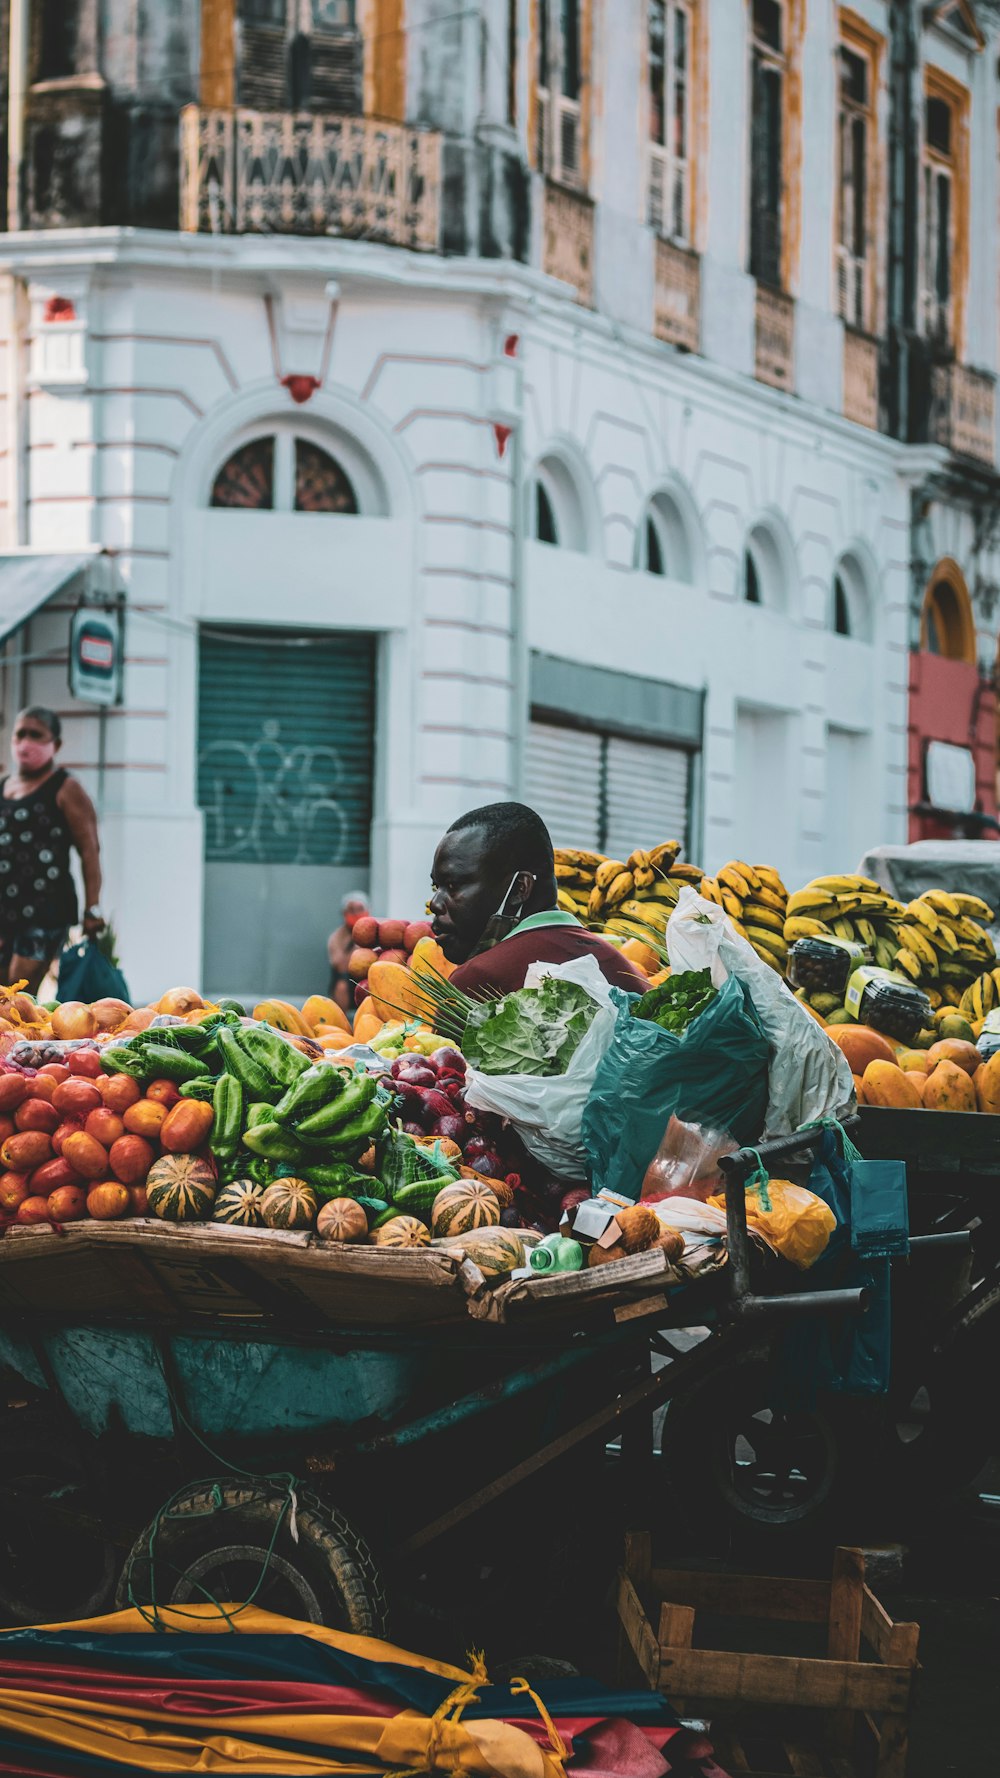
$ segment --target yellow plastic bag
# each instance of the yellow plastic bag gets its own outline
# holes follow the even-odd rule
[[[823,1253],[836,1226],[836,1218],[827,1204],[814,1193],[786,1179],[768,1179],[759,1174],[746,1184],[746,1214],[748,1229],[757,1233],[779,1254],[801,1269],[809,1269]],[[708,1204],[725,1211],[725,1195],[721,1194],[708,1198]]]

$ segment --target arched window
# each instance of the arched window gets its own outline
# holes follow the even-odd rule
[[[847,590],[842,576],[838,573],[834,578],[834,596],[833,627],[834,633],[841,636],[850,637],[852,633],[850,606]]]
[[[652,496],[636,534],[636,566],[648,573],[692,584],[694,551],[692,544],[691,523],[672,493],[659,491]]]
[[[788,610],[795,571],[794,557],[790,542],[774,520],[762,519],[753,525],[746,538],[742,560],[740,589],[743,600],[747,603],[780,612]]]
[[[842,555],[836,565],[829,591],[826,626],[835,635],[863,642],[872,641],[872,612],[871,573],[856,553],[849,551]]]
[[[935,568],[926,592],[923,606],[921,646],[925,652],[953,660],[974,663],[976,658],[975,627],[965,581],[957,564],[947,559]]]
[[[585,552],[589,542],[587,516],[583,497],[574,472],[562,457],[554,454],[546,454],[535,466],[529,492],[528,511],[529,535],[539,542]]]
[[[535,536],[538,541],[556,546],[559,544],[558,528],[551,498],[543,482],[539,480],[535,485],[536,510],[535,515]]]
[[[340,462],[314,440],[283,431],[251,439],[236,449],[219,470],[213,482],[210,501],[211,507],[341,514],[358,514],[360,507],[353,482]]]

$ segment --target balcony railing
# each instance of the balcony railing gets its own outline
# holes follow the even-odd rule
[[[654,332],[657,338],[697,353],[700,346],[700,263],[697,255],[662,239],[656,239],[656,252],[654,299]]]
[[[790,392],[794,386],[794,346],[795,326],[794,303],[792,299],[758,283],[756,290],[755,345],[755,375],[758,380],[775,388]]]
[[[437,251],[440,235],[441,135],[359,117],[206,108],[190,105],[181,112],[181,176],[180,227],[186,232],[307,234],[358,237],[423,251]]]
[[[589,199],[547,180],[545,190],[543,237],[543,270],[573,286],[578,302],[588,306],[593,306],[594,207]]]
[[[843,413],[847,419],[874,430],[879,428],[879,355],[877,342],[866,335],[845,326],[843,352]]]
[[[957,453],[969,456],[992,465],[995,460],[995,378],[989,374],[957,364],[938,364],[931,369],[930,441],[942,445]]]

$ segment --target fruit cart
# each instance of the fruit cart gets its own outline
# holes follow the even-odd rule
[[[44,1228],[12,1228],[0,1243],[0,1361],[8,1382],[0,1449],[0,1613],[8,1621],[44,1621],[94,1613],[110,1603],[249,1598],[267,1608],[372,1634],[385,1627],[384,1573],[395,1600],[427,1592],[426,1573],[468,1595],[465,1576],[482,1568],[483,1528],[498,1529],[509,1496],[521,1515],[545,1513],[545,1534],[531,1539],[559,1565],[569,1540],[598,1533],[566,1507],[569,1492],[593,1521],[603,1451],[624,1429],[623,1456],[637,1486],[648,1485],[651,1413],[682,1386],[724,1367],[778,1317],[859,1311],[860,1290],[807,1291],[788,1267],[750,1267],[741,1174],[729,1183],[730,1261],[691,1283],[656,1249],[578,1273],[489,1281],[469,1261],[440,1249],[407,1252],[325,1247],[309,1233],[153,1222],[76,1223],[59,1234]],[[671,1329],[708,1330],[683,1354],[669,1344]],[[574,1453],[572,1491],[558,1462]]]
[[[884,1397],[817,1392],[808,1403],[789,1402],[772,1335],[744,1344],[727,1370],[681,1382],[668,1412],[662,1449],[668,1482],[690,1532],[707,1548],[735,1543],[747,1557],[768,1562],[809,1559],[838,1535],[897,1539],[911,1536],[935,1509],[973,1479],[997,1443],[997,1417],[982,1412],[981,1376],[991,1373],[1000,1354],[1000,1119],[964,1113],[886,1110],[862,1106],[850,1134],[865,1158],[902,1160],[906,1163],[910,1229],[910,1259],[892,1266],[891,1386]],[[730,1229],[729,1249],[737,1299],[747,1264],[746,1243],[738,1224]],[[730,1165],[743,1176],[753,1158],[741,1154]],[[777,1162],[781,1145],[769,1145],[762,1152]]]

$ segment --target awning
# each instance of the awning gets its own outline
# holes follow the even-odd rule
[[[82,581],[79,590],[83,590],[83,578],[99,559],[97,551],[84,554],[44,554],[25,552],[0,556],[0,644],[29,619],[54,595],[70,587],[73,582]]]

